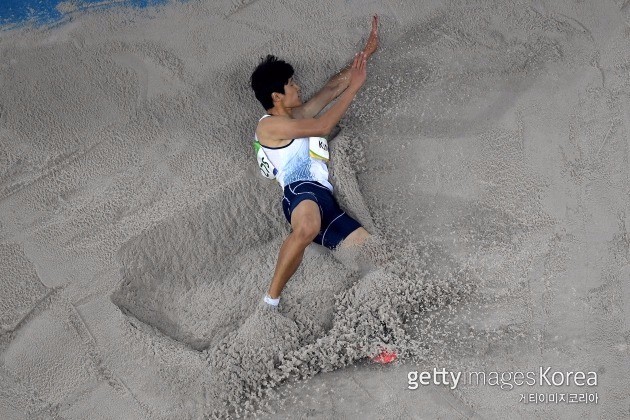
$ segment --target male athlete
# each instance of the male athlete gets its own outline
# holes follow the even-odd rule
[[[370,34],[364,49],[356,55],[351,64],[329,79],[325,86],[303,105],[299,95],[300,89],[293,79],[294,70],[290,64],[269,55],[257,66],[251,77],[251,86],[266,113],[259,121],[255,134],[259,163],[264,174],[275,178],[283,189],[283,211],[292,229],[280,249],[275,272],[268,290],[263,299],[267,304],[277,307],[280,300],[280,294],[289,278],[294,274],[302,260],[305,248],[313,241],[330,249],[343,248],[362,244],[370,235],[360,224],[341,209],[333,195],[333,187],[328,180],[328,150],[325,138],[340,120],[366,79],[366,62],[378,47],[378,16],[374,14]],[[320,116],[316,117],[322,109],[339,96],[337,102]]]

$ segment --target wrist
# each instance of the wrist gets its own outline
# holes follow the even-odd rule
[[[361,87],[361,85],[357,86],[349,85],[345,92],[347,92],[354,96],[360,89]]]
[[[349,80],[346,79],[348,78],[338,78],[328,86],[328,91],[331,92],[332,97],[335,98],[339,95],[347,88],[349,84]]]

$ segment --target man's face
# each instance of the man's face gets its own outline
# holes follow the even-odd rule
[[[300,91],[300,87],[295,82],[293,77],[291,77],[286,85],[284,85],[285,93],[285,98],[284,102],[285,106],[290,108],[295,107],[302,105],[302,102],[299,95]]]

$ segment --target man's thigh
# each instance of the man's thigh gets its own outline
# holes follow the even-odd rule
[[[293,230],[297,231],[303,228],[309,228],[318,232],[321,230],[321,215],[319,206],[314,200],[306,199],[299,203],[291,213],[291,225]]]

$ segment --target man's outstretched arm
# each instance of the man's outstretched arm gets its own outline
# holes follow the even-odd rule
[[[353,61],[351,61],[346,67],[329,79],[322,89],[321,89],[310,99],[302,105],[292,110],[294,118],[313,118],[327,105],[340,95],[348,86],[350,82],[350,71]],[[378,16],[374,15],[372,21],[372,28],[365,47],[362,51],[368,60],[377,48],[378,44]]]

